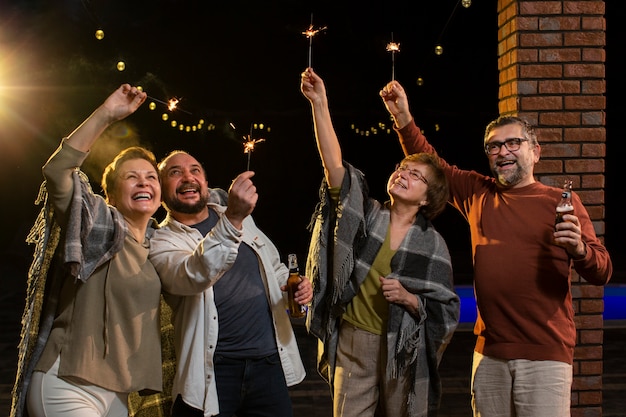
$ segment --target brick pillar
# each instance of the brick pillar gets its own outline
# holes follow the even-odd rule
[[[606,134],[605,129],[605,34],[604,1],[598,0],[541,1],[537,0],[498,0],[498,29],[499,113],[517,115],[536,125],[543,156],[535,168],[536,178],[543,183],[560,187],[565,177],[573,178],[573,187],[585,203],[600,239],[604,234],[604,165]],[[572,289],[576,314],[577,336],[572,394],[572,417],[602,416],[602,388],[603,288],[589,285],[574,272]]]

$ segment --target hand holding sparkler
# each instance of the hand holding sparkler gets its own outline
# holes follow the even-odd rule
[[[238,175],[233,181],[228,191],[228,200],[227,207],[225,214],[233,226],[241,230],[244,219],[251,214],[255,207],[258,200],[258,195],[254,184],[251,179],[255,175],[251,170]]]
[[[136,87],[127,84],[123,84],[118,88],[103,102],[102,107],[108,109],[113,122],[121,120],[127,117],[138,109],[146,100],[146,94]]]
[[[382,88],[379,94],[387,110],[393,118],[395,126],[400,129],[409,124],[413,118],[410,112],[408,100],[406,92],[400,83],[394,80],[390,82]]]
[[[69,134],[66,140],[73,148],[83,152],[88,152],[107,127],[133,114],[144,102],[146,98],[146,94],[136,87],[129,84],[123,84],[112,92],[100,106],[82,123],[73,131]]]

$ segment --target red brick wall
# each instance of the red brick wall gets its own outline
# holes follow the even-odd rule
[[[498,0],[498,30],[499,110],[501,114],[516,114],[536,125],[543,156],[535,168],[538,181],[559,187],[565,177],[571,177],[575,191],[580,195],[588,210],[598,235],[602,238],[604,234],[604,164],[606,138],[605,123],[605,34],[604,1],[593,0],[545,1]],[[572,391],[572,417],[602,416],[602,394],[603,288],[589,285],[574,273],[573,291],[578,333],[574,367],[574,381]]]

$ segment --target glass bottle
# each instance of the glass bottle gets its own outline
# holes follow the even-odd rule
[[[563,221],[563,215],[568,214],[573,214],[574,210],[572,200],[572,180],[567,179],[564,183],[561,198],[556,208],[556,214],[555,225]]]
[[[295,293],[298,289],[298,285],[302,279],[300,278],[297,258],[296,254],[288,254],[288,260],[289,276],[287,281],[288,307],[289,313],[292,318],[301,318],[305,316],[305,307],[300,305],[295,299]]]

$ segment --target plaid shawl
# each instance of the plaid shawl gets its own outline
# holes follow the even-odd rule
[[[69,210],[68,221],[63,234],[54,217],[54,209],[49,201],[45,181],[41,186],[35,204],[43,206],[27,238],[27,243],[35,244],[33,259],[28,274],[25,308],[22,317],[22,326],[18,351],[18,363],[16,377],[12,393],[11,417],[20,417],[28,415],[25,405],[26,396],[34,367],[40,358],[51,330],[56,310],[59,295],[63,281],[69,277],[86,281],[96,268],[106,262],[122,248],[126,230],[126,224],[121,214],[115,209],[107,205],[103,198],[93,193],[87,177],[77,168],[72,174],[74,185]],[[59,242],[63,239],[63,245],[59,249]]]
[[[420,214],[391,261],[392,272],[387,278],[397,278],[407,290],[420,296],[420,317],[414,317],[399,305],[390,303],[386,337],[389,355],[386,369],[390,378],[400,374],[408,374],[411,385],[408,401],[410,416],[436,416],[441,396],[441,383],[437,369],[443,353],[457,326],[460,312],[460,300],[453,288],[451,260],[445,241],[426,218]],[[318,355],[318,371],[332,388],[340,319],[347,305],[357,293],[384,241],[389,224],[389,207],[369,198],[363,174],[348,163],[344,163],[347,169],[342,186],[338,206],[334,208],[324,179],[320,191],[320,201],[312,220],[312,237],[305,275],[311,278],[314,286],[313,299],[307,320],[308,331],[320,339]]]

